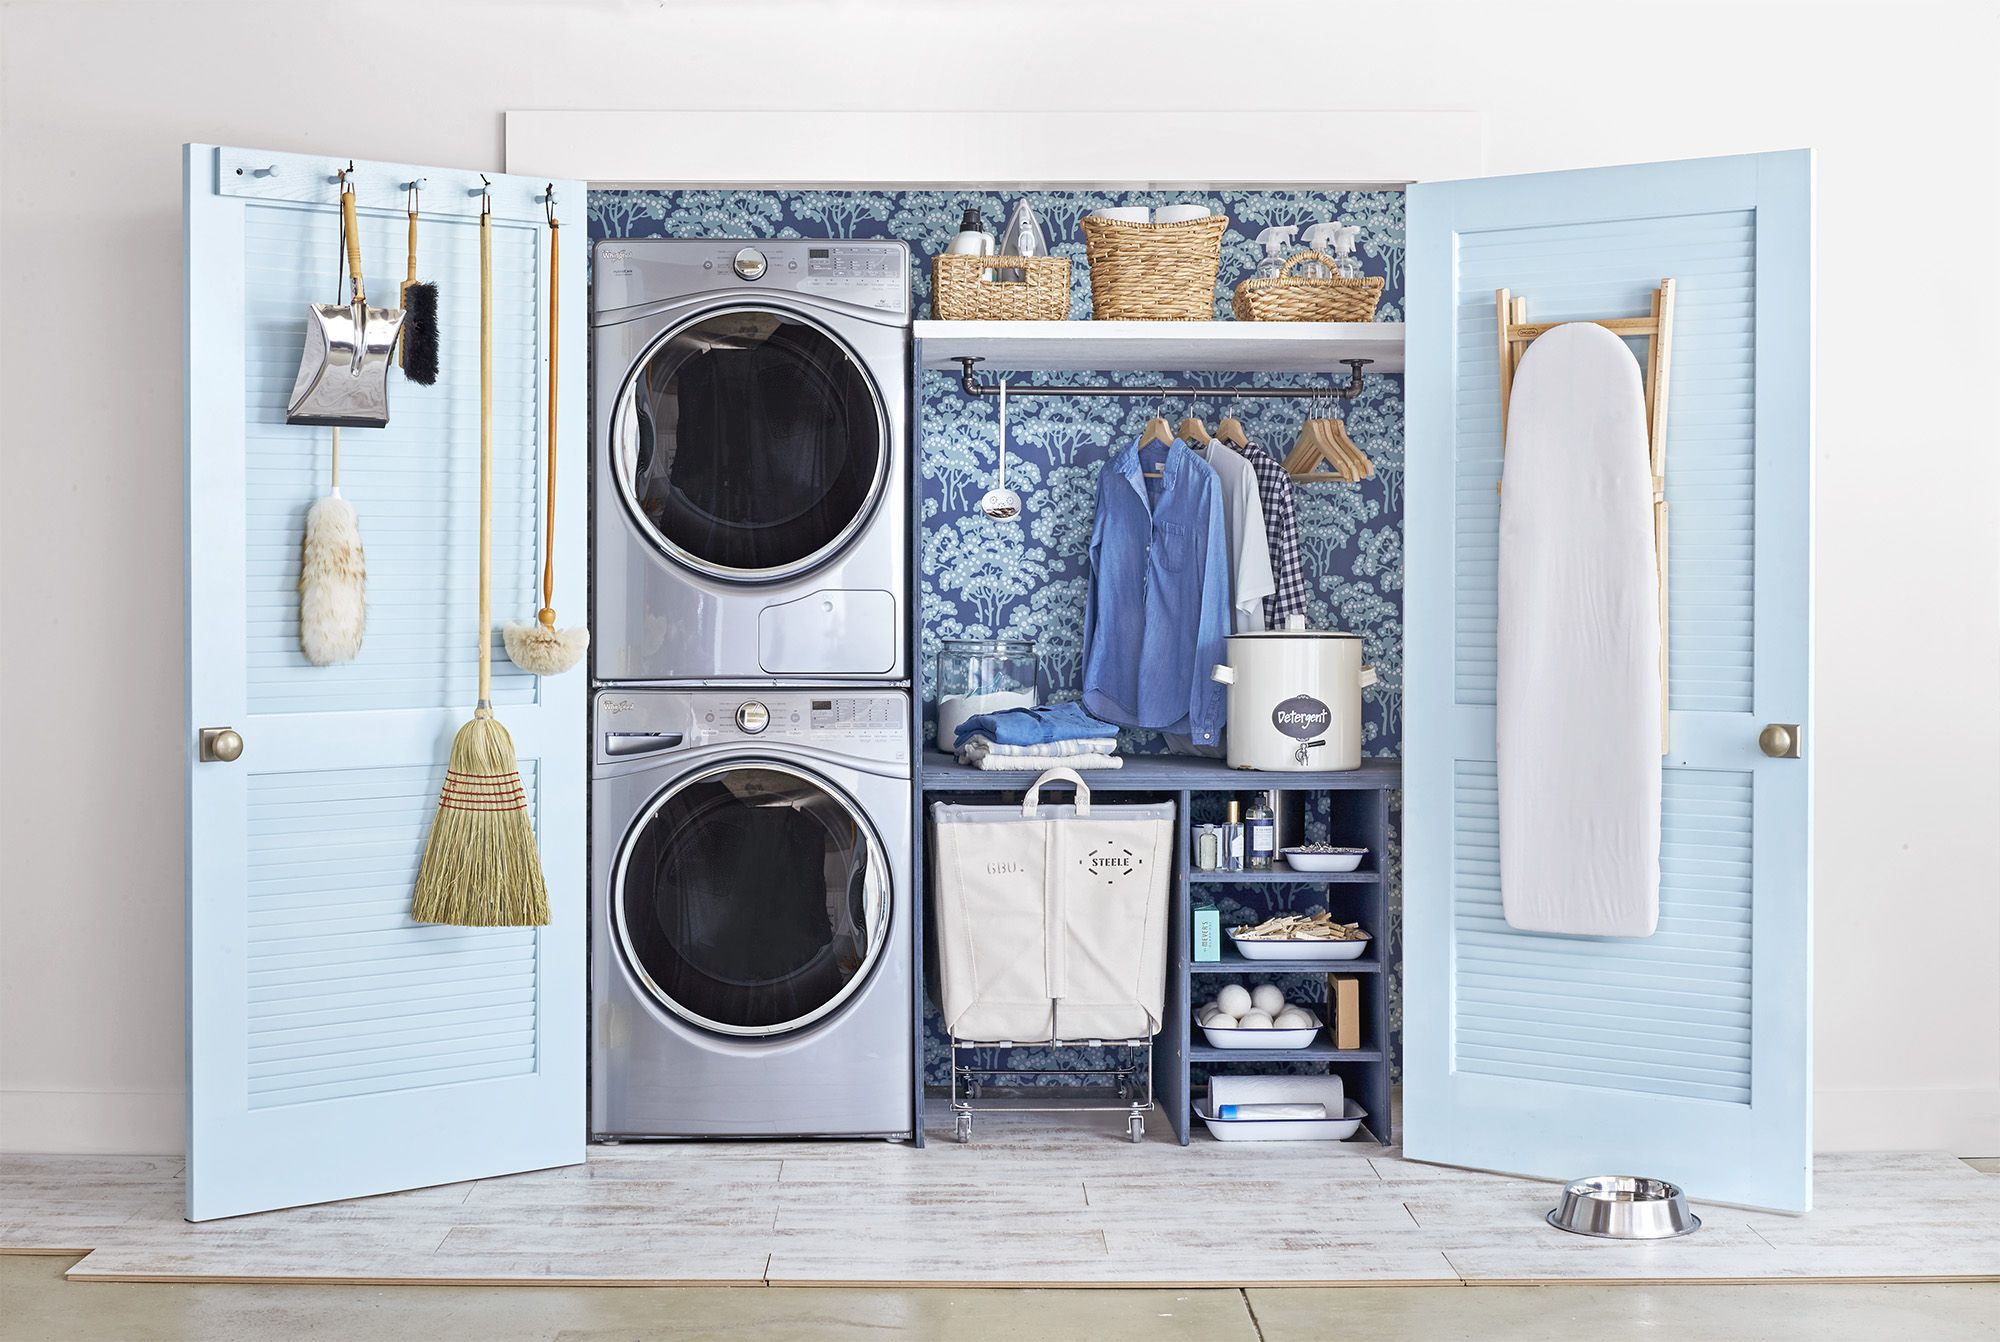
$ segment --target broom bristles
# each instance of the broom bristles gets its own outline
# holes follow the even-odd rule
[[[426,386],[436,384],[440,367],[440,336],[437,285],[427,282],[407,284],[402,295],[405,317],[402,335],[402,367],[410,382]]]
[[[427,842],[415,890],[412,916],[417,922],[471,926],[541,926],[551,921],[547,892],[511,736],[495,718],[480,716],[465,724],[455,738],[434,824]]]

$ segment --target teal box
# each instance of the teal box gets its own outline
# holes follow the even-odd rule
[[[1192,960],[1199,962],[1218,962],[1221,958],[1221,932],[1219,911],[1212,909],[1196,909],[1193,915],[1193,937]]]

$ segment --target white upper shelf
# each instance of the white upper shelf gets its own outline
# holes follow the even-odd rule
[[[1345,374],[1342,358],[1371,358],[1367,374],[1401,374],[1404,368],[1404,323],[1371,323],[1112,321],[957,321],[917,320],[913,328],[921,368],[958,371],[957,357],[980,357],[979,373],[1065,371],[1117,372],[1198,371]]]

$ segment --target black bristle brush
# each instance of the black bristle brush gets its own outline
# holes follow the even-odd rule
[[[417,281],[417,244],[419,209],[419,183],[410,183],[408,206],[408,232],[406,278],[401,287],[400,300],[405,316],[401,336],[401,365],[408,380],[428,387],[436,382],[440,366],[439,351],[438,290],[434,283]]]

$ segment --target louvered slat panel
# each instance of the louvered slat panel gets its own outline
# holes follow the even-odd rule
[[[252,712],[273,713],[471,706],[476,696],[479,278],[475,226],[463,220],[425,220],[419,246],[419,274],[440,287],[441,369],[437,385],[421,388],[392,372],[388,428],[342,432],[342,494],[356,506],[367,562],[368,624],[361,654],[351,663],[321,669],[306,662],[298,647],[297,594],[301,539],[307,508],[328,489],[328,430],[285,425],[284,411],[299,364],[307,303],[333,301],[338,229],[327,212],[269,201],[245,210],[247,690]],[[495,225],[495,418],[494,623],[526,618],[539,606],[541,445],[537,413],[544,333],[537,303],[538,240],[535,228]],[[392,305],[404,270],[405,218],[364,210],[361,230],[370,298]],[[493,698],[500,704],[532,702],[535,680],[511,665],[497,634],[493,637]]]
[[[522,1074],[537,1066],[538,935],[534,929],[478,929],[419,925],[408,917],[411,892],[443,778],[441,766],[251,774],[248,780],[247,1014],[249,1035],[247,1089],[252,1109]],[[521,762],[532,816],[538,799],[535,761]]]
[[[1501,430],[1493,293],[1502,286],[1530,300],[1529,318],[1535,322],[1645,313],[1650,285],[1666,275],[1676,281],[1676,313],[1669,412],[1667,490],[1671,511],[1669,652],[1671,706],[1682,711],[1743,712],[1750,710],[1754,656],[1754,456],[1755,218],[1748,210],[1462,234],[1458,254],[1455,564],[1455,695],[1459,704],[1495,703],[1495,623]],[[1650,278],[1634,279],[1634,259],[1642,257]]]
[[[1586,938],[1515,932],[1505,922],[1499,883],[1497,784],[1492,762],[1462,761],[1455,767],[1454,1061],[1461,1071],[1739,1103],[1750,1099],[1752,783],[1747,773],[1669,768],[1664,775],[1659,929],[1650,939]]]

